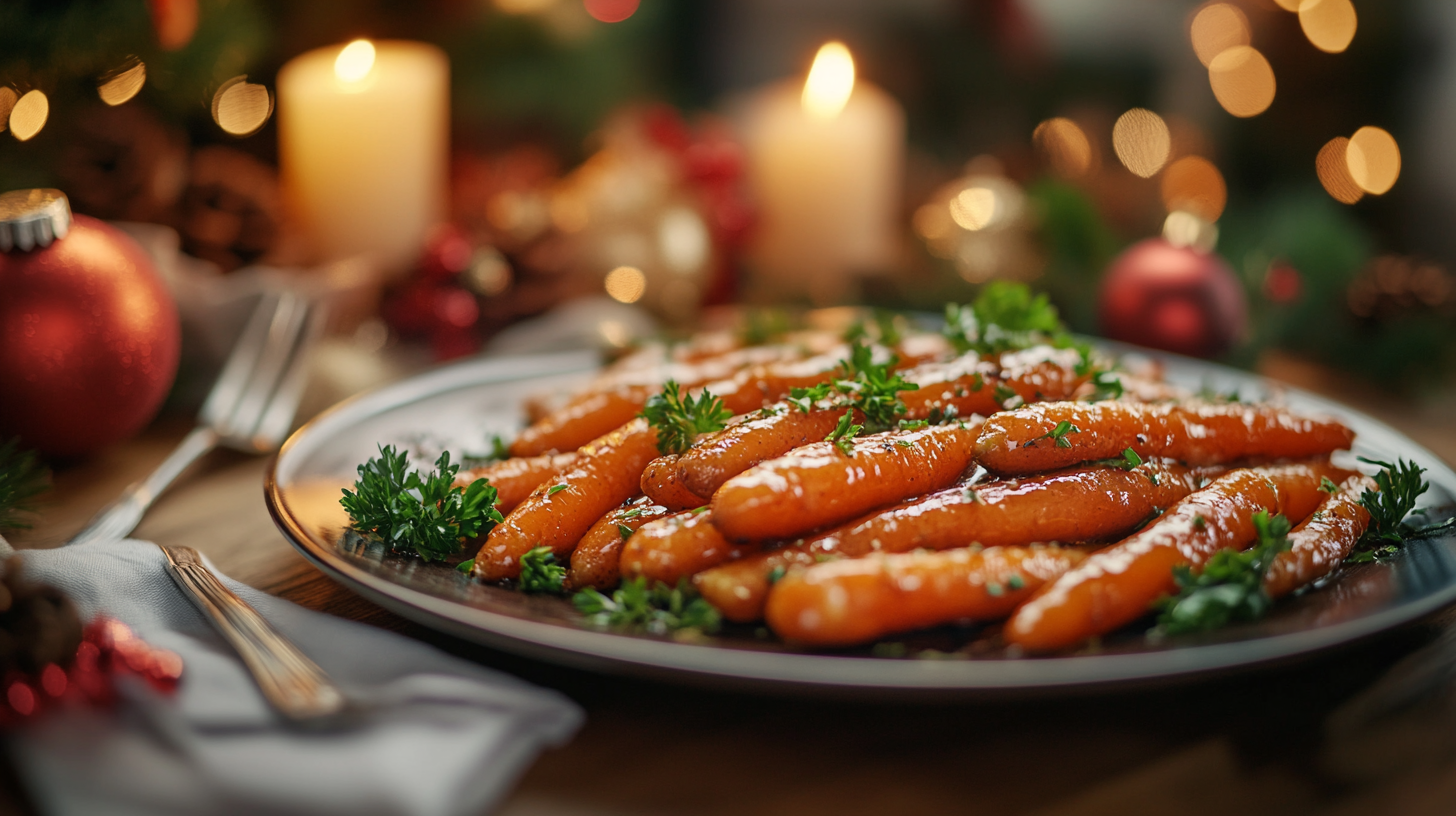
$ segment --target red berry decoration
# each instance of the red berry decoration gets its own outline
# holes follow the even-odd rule
[[[1101,327],[1105,336],[1134,344],[1199,357],[1214,357],[1230,349],[1246,331],[1247,307],[1245,292],[1232,270],[1217,255],[1174,245],[1159,237],[1137,243],[1112,262],[1103,280],[1099,299]]]
[[[0,253],[0,394],[0,439],[19,435],[26,446],[48,455],[85,455],[137,433],[156,414],[174,379],[180,352],[180,327],[176,306],[146,253],[129,236],[102,222],[77,214],[67,235],[43,248]]]

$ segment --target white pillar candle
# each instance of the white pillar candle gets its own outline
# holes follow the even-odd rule
[[[855,81],[852,57],[841,43],[829,43],[820,49],[805,83],[782,83],[761,90],[747,103],[742,122],[750,179],[759,207],[759,223],[750,256],[756,278],[753,289],[770,298],[809,298],[818,303],[834,302],[850,294],[853,275],[885,269],[894,262],[901,236],[897,218],[902,190],[905,122],[902,107],[886,93],[868,83]]]
[[[441,50],[425,43],[359,40],[346,46],[315,49],[292,60],[279,71],[277,84],[281,174],[291,213],[302,225],[321,261],[370,253],[389,271],[403,270],[416,260],[430,229],[444,218],[446,205],[449,101],[448,61]]]

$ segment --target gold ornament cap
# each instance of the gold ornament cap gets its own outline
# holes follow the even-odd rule
[[[13,191],[0,194],[0,252],[25,251],[48,246],[54,241],[64,238],[68,233],[73,219],[67,198],[60,190],[39,188]]]

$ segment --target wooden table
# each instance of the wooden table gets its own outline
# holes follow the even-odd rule
[[[868,701],[762,696],[604,676],[538,663],[440,636],[365,601],[316,571],[287,545],[264,509],[261,490],[264,461],[222,451],[211,456],[157,503],[137,531],[138,537],[199,548],[230,576],[302,605],[404,633],[568,694],[586,708],[588,721],[571,744],[543,755],[497,812],[511,816],[592,816],[637,813],[879,814],[944,812],[1070,814],[1451,813],[1456,797],[1456,698],[1430,698],[1374,735],[1329,740],[1324,732],[1330,713],[1412,651],[1456,631],[1453,614],[1333,653],[1230,677],[1106,693],[960,702],[880,703]],[[55,546],[79,529],[94,512],[164,457],[189,426],[165,421],[95,459],[61,468],[37,528],[10,538],[19,548]],[[1389,422],[1450,461],[1456,461],[1456,433],[1449,404],[1417,407],[1369,392],[1287,359],[1268,361],[1265,371],[1334,396]],[[26,810],[13,792],[8,805]]]

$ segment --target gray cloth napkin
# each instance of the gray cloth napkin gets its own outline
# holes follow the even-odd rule
[[[561,695],[449,656],[425,644],[369,626],[316,613],[224,578],[224,582],[304,651],[353,697],[374,705],[360,721],[340,729],[312,733],[287,727],[268,707],[238,659],[164,572],[164,555],[151,543],[127,540],[21,553],[24,575],[60,588],[78,605],[84,620],[100,612],[124,621],[149,644],[177,652],[185,662],[182,681],[174,695],[157,694],[142,682],[126,683],[116,711],[67,710],[44,717],[7,737],[7,747],[36,805],[47,814],[306,814],[442,816],[481,813],[500,800],[541,749],[569,740],[583,718],[579,709]]]

